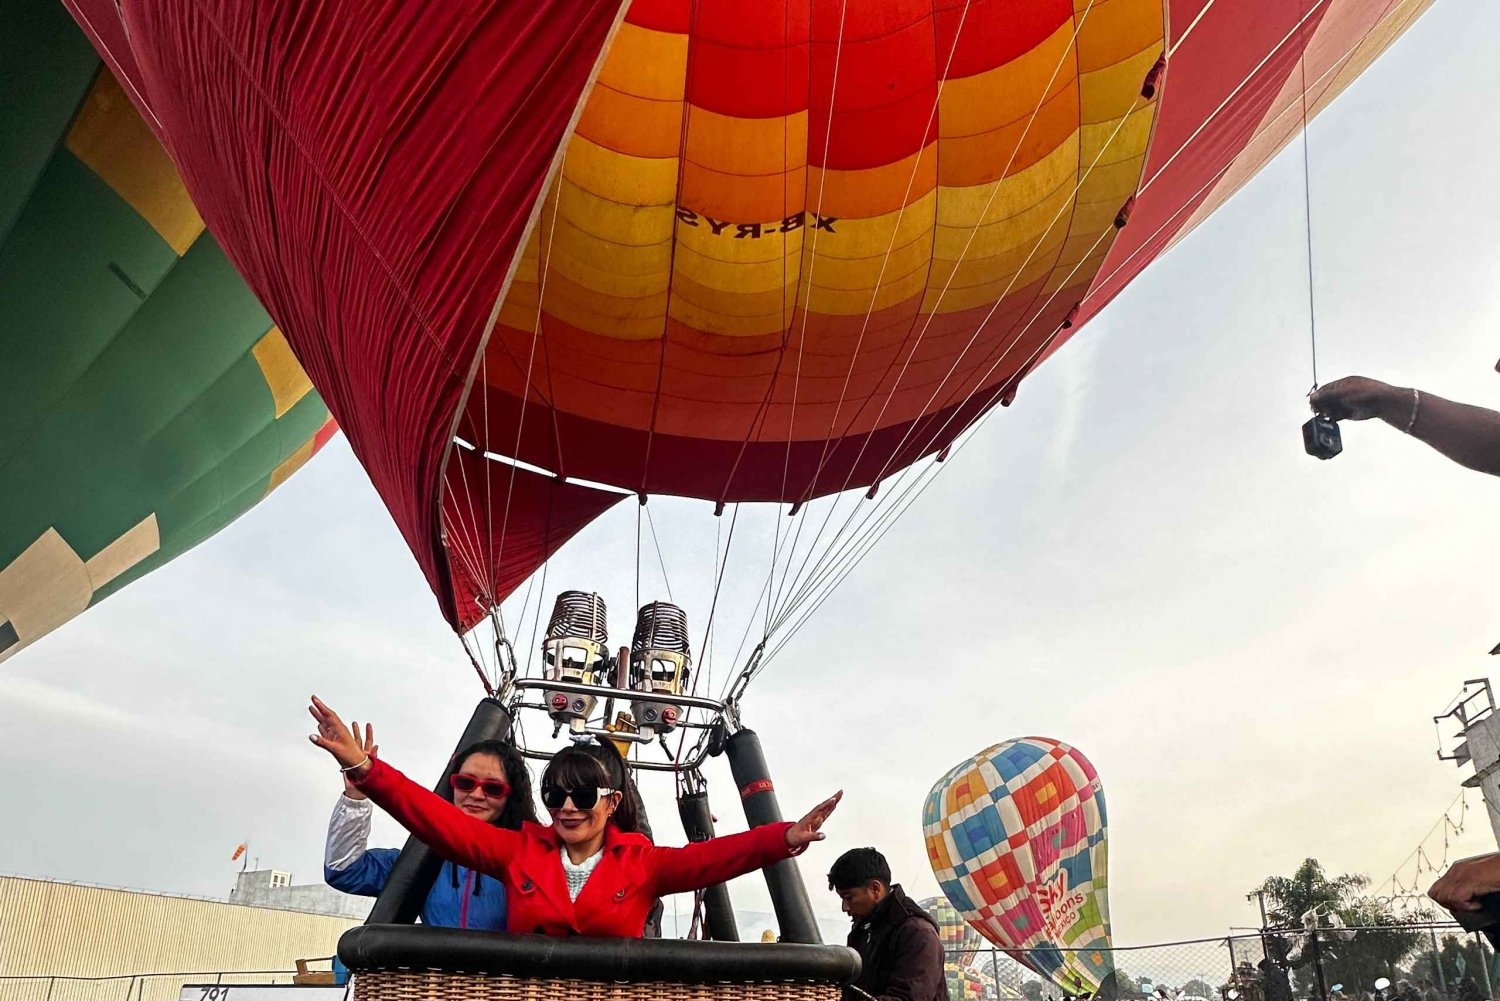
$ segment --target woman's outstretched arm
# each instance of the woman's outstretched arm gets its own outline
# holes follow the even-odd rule
[[[403,775],[400,771],[372,757],[333,710],[314,695],[309,711],[318,724],[318,731],[309,740],[328,751],[341,764],[341,770],[354,781],[360,791],[391,814],[400,824],[444,858],[497,877],[502,877],[507,863],[520,845],[520,833],[495,827],[463,812],[458,807]]]
[[[653,850],[654,888],[658,894],[693,891],[757,870],[798,854],[810,844],[825,838],[820,829],[841,799],[841,791],[820,804],[795,824],[786,822],[764,825],[743,833],[719,837],[677,848],[657,848]]]

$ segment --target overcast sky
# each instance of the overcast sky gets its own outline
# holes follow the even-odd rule
[[[838,787],[848,796],[802,867],[820,912],[838,916],[820,875],[842,849],[876,844],[913,894],[936,892],[921,843],[920,806],[932,782],[964,757],[1005,738],[1038,733],[1073,742],[1099,767],[1109,803],[1115,941],[1127,944],[1212,935],[1258,921],[1245,891],[1307,857],[1384,882],[1458,794],[1461,772],[1436,759],[1431,720],[1467,678],[1486,676],[1500,631],[1493,577],[1500,482],[1456,468],[1382,424],[1344,426],[1345,455],[1323,464],[1303,454],[1298,431],[1310,382],[1300,151],[1294,147],[1022,385],[1016,405],[992,419],[750,690],[745,721],[762,734],[784,808],[793,816]],[[384,757],[427,782],[439,770],[481,690],[374,492],[341,437],[269,500],[218,537],[7,662],[0,671],[0,871],[219,896],[234,883],[230,852],[245,837],[259,862],[317,880],[325,821],[339,782],[329,760],[307,744],[306,694],[316,690],[345,715],[377,722]],[[1324,380],[1356,371],[1481,405],[1500,405],[1500,248],[1496,248],[1500,5],[1443,0],[1313,126],[1311,153],[1320,368]],[[635,506],[623,505],[580,536],[549,570],[548,589],[599,589],[614,612],[613,639],[628,639],[635,593]],[[701,631],[712,572],[715,524],[707,505],[652,500],[670,580]],[[722,761],[708,770],[722,830],[744,826]],[[714,663],[720,682],[749,610],[733,593]],[[660,840],[681,840],[667,782],[647,780]],[[1451,853],[1496,847],[1478,808]],[[768,910],[759,877],[735,884],[738,905]],[[770,551],[762,526],[745,515],[743,552]],[[729,572],[746,589],[760,582],[748,555]],[[382,818],[376,838],[397,845],[400,832]],[[664,597],[648,573],[642,597]]]

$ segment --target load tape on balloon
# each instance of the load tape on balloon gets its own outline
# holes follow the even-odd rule
[[[1076,748],[1051,738],[1026,737],[996,744],[952,768],[931,788],[924,809],[924,831],[932,869],[948,901],[974,929],[1025,966],[1055,982],[1064,992],[1112,998],[1115,994],[1107,890],[1107,817],[1101,783],[1093,766]]]

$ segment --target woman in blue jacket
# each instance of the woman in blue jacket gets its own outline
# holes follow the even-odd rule
[[[455,804],[465,812],[499,827],[518,831],[523,821],[537,822],[529,773],[520,754],[508,744],[488,739],[465,748],[455,758],[461,763],[451,778]],[[325,853],[325,880],[330,886],[352,895],[378,896],[383,891],[400,850],[367,848],[373,805],[349,780],[331,816]],[[507,914],[506,892],[500,881],[445,860],[419,915],[422,922],[427,925],[498,931],[506,930]],[[372,729],[366,725],[366,742],[374,741]]]

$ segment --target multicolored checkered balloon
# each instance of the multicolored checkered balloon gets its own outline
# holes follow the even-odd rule
[[[1025,737],[998,743],[954,767],[933,786],[924,808],[924,830],[931,866],[946,897],[977,931],[1025,965],[1048,977],[1069,994],[1089,993],[1105,999],[1115,996],[1107,890],[1105,799],[1095,768],[1076,748],[1051,738]]]
[[[946,897],[936,896],[919,901],[917,905],[927,912],[937,923],[939,934],[948,962],[963,967],[971,966],[983,944],[983,940],[962,914],[957,911]]]

